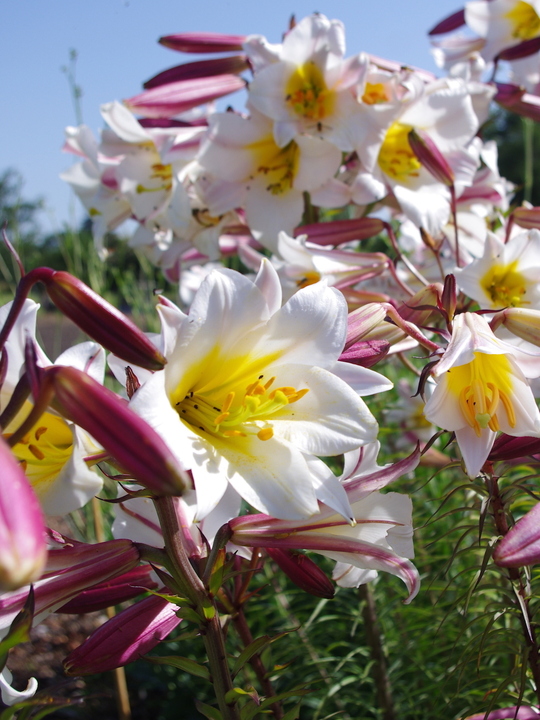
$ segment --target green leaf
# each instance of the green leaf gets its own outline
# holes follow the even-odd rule
[[[273,637],[265,635],[256,639],[245,648],[240,654],[236,660],[232,670],[232,677],[234,678],[244,665],[248,661],[256,654],[260,653],[265,648],[277,640],[288,634],[288,630]]]
[[[166,665],[175,667],[196,676],[204,679],[210,681],[210,672],[205,666],[201,665],[195,661],[181,656],[144,656],[144,659],[158,665]]]
[[[291,709],[283,716],[282,720],[295,720],[299,717],[301,705],[301,701],[300,703]]]
[[[222,714],[218,709],[204,703],[198,700],[195,700],[196,709],[209,720],[222,720]]]

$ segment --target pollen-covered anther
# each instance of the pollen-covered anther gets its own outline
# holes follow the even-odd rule
[[[274,433],[273,429],[270,427],[266,427],[268,428],[264,428],[257,433],[257,437],[261,440],[264,441],[268,440],[272,438]]]
[[[516,424],[515,412],[507,395],[492,383],[477,379],[471,384],[462,389],[459,398],[460,407],[470,427],[475,431],[476,435],[480,438],[482,429],[488,428],[495,432],[499,431],[500,427],[497,412],[500,403],[502,403],[507,415],[509,425],[514,428]]]

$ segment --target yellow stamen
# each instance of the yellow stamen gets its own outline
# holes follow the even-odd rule
[[[379,152],[378,163],[383,172],[396,180],[403,182],[412,177],[418,177],[421,164],[411,148],[408,139],[409,132],[413,129],[410,125],[394,122],[387,131]]]
[[[522,40],[528,40],[538,36],[540,33],[540,18],[532,5],[528,2],[519,0],[510,11],[503,15],[511,22],[512,28],[512,36],[517,39]]]
[[[480,285],[492,301],[492,307],[500,308],[509,307],[518,307],[529,303],[524,298],[527,291],[527,281],[523,274],[516,270],[518,262],[517,260],[507,265],[494,264],[485,274],[480,281]]]
[[[257,437],[262,441],[266,441],[272,438],[274,433],[272,428],[270,426],[269,428],[265,428],[261,430],[257,433]]]

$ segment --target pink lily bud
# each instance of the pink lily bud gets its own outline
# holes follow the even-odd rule
[[[335,591],[333,584],[326,575],[309,557],[301,553],[290,550],[283,550],[276,548],[265,548],[268,554],[285,574],[301,589],[316,597],[328,598],[330,599],[334,597]]]
[[[150,596],[133,605],[112,618],[99,628],[81,645],[68,655],[64,661],[64,669],[67,675],[84,675],[111,670],[128,664],[142,657],[170,634],[181,621],[177,615],[178,607],[159,596]]]
[[[156,75],[144,83],[143,88],[149,89],[173,82],[184,80],[228,74],[240,74],[249,68],[249,64],[245,55],[235,55],[221,58],[216,58],[184,64],[168,69]]]
[[[540,439],[533,437],[515,437],[507,435],[503,433],[496,439],[488,458],[490,462],[501,461],[508,461],[540,454]]]
[[[381,219],[366,217],[357,219],[318,223],[300,226],[294,231],[294,237],[301,235],[307,235],[309,241],[320,245],[338,245],[355,240],[364,240],[373,237],[384,230],[385,224]]]
[[[507,308],[496,315],[497,324],[502,324],[511,332],[515,335],[537,346],[540,346],[540,311],[526,308]]]
[[[351,346],[348,350],[344,351],[339,358],[340,361],[355,364],[369,369],[383,359],[388,353],[390,349],[390,343],[385,340],[367,340],[365,341],[360,341]]]
[[[457,295],[455,275],[450,274],[445,277],[445,280],[441,300],[441,306],[446,312],[449,322],[453,319],[457,305]]]
[[[217,76],[203,77],[195,79],[182,80],[155,87],[123,101],[132,112],[148,117],[169,118],[203,104],[245,88],[246,84],[242,78],[234,74],[225,74]]]
[[[540,563],[540,502],[514,525],[499,543],[494,552],[493,558],[496,564],[502,567],[518,567]]]
[[[433,27],[428,33],[429,36],[444,34],[463,26],[465,23],[465,10],[463,9],[452,14]]]
[[[81,614],[101,610],[121,603],[136,597],[149,589],[155,589],[159,586],[152,578],[152,568],[148,565],[143,565],[128,572],[91,587],[85,590],[56,610],[57,613],[66,613]]]
[[[408,135],[408,140],[412,151],[422,165],[440,182],[448,187],[452,187],[455,179],[453,171],[447,161],[431,138],[426,134],[412,128]]]
[[[540,97],[526,92],[522,87],[511,84],[496,83],[497,91],[494,100],[503,107],[519,115],[530,118],[536,121],[540,121]]]
[[[41,267],[33,270],[22,278],[17,289],[16,296],[7,319],[0,333],[0,348],[3,347],[30,290],[36,282],[42,282],[45,286],[49,297],[60,311],[68,317],[94,340],[126,362],[152,370],[162,369],[167,361],[144,333],[127,317],[82,282],[67,272]]]
[[[55,366],[46,370],[46,380],[53,387],[56,399],[66,417],[92,435],[118,462],[133,478],[158,495],[181,495],[191,483],[181,469],[175,456],[160,436],[119,397],[113,392],[101,385],[86,373],[72,367]]]
[[[523,207],[525,206],[516,208],[512,213],[511,216],[514,222],[520,227],[524,229],[540,229],[540,207]]]
[[[20,465],[14,457],[4,439],[0,437],[0,466],[2,470],[0,474],[0,590],[5,591],[14,590],[35,581],[39,578],[44,567],[47,555],[44,520],[39,503]]]
[[[188,53],[215,53],[237,51],[243,49],[243,44],[246,40],[246,36],[234,35],[229,35],[207,32],[193,32],[170,35],[161,37],[158,41],[161,44],[176,51]]]
[[[540,50],[540,40],[539,36],[534,38],[530,39],[502,50],[494,59],[496,61],[502,60],[509,61],[520,59],[536,53]]]
[[[378,303],[369,303],[349,313],[347,320],[347,336],[344,348],[344,352],[348,350],[359,341],[363,339],[366,335],[383,322],[387,314],[385,308]]]
[[[402,319],[420,326],[426,325],[429,321],[433,313],[437,310],[439,299],[443,291],[443,288],[440,283],[433,283],[423,288],[398,306],[397,311],[399,315]]]
[[[34,624],[39,623],[46,616],[60,607],[86,589],[117,575],[127,572],[132,569],[139,563],[140,555],[134,543],[129,540],[115,540],[91,545],[67,539],[54,533],[51,541],[58,546],[49,550],[44,573],[34,584],[35,598],[35,609]],[[24,605],[28,594],[28,586],[0,596],[0,629],[6,628]]]

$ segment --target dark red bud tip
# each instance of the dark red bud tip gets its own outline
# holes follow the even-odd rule
[[[369,368],[383,359],[388,354],[390,347],[390,342],[383,340],[369,340],[365,341],[359,341],[343,352],[339,358],[340,361],[354,364]]]
[[[190,79],[213,76],[221,74],[238,74],[245,71],[250,67],[246,57],[242,55],[235,55],[230,57],[216,58],[183,64],[166,70],[156,75],[142,85],[145,89],[149,89],[173,82]]]
[[[355,240],[365,240],[375,236],[384,230],[385,225],[383,221],[377,218],[366,217],[364,218],[334,221],[325,223],[318,223],[300,226],[294,231],[294,236],[307,235],[309,241],[321,245],[338,245]]]
[[[504,49],[495,57],[495,61],[503,60],[510,61],[524,58],[536,53],[540,50],[540,37],[536,37]]]
[[[450,322],[453,319],[457,305],[457,293],[455,275],[450,274],[445,277],[444,286],[441,299],[441,305],[446,312]]]
[[[507,435],[503,433],[497,438],[489,455],[487,460],[494,461],[506,461],[518,459],[540,454],[540,439],[532,437],[515,437]]]
[[[454,181],[454,174],[447,161],[431,138],[424,133],[421,133],[413,129],[408,133],[408,138],[411,149],[423,166],[440,182],[449,187],[453,185]]]
[[[55,271],[48,268],[40,268],[25,277],[35,276],[35,280],[43,282],[50,298],[59,310],[69,318],[94,340],[126,362],[151,370],[160,370],[166,364],[166,360],[148,338],[131,320],[74,276],[64,271]]]
[[[330,599],[334,597],[335,591],[333,584],[322,570],[307,556],[293,550],[284,550],[276,548],[265,548],[267,553],[287,576],[301,589],[317,597],[326,598]]]
[[[130,409],[126,402],[114,393],[101,385],[87,374],[73,367],[55,366],[46,371],[53,388],[57,402],[66,416],[93,436],[124,470],[150,490],[159,495],[182,495],[190,485],[190,481],[170,449],[152,427]]]

